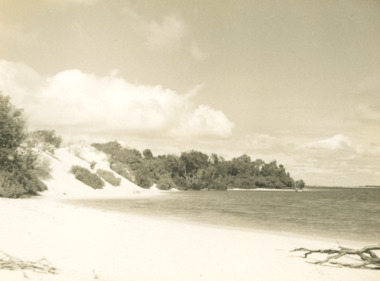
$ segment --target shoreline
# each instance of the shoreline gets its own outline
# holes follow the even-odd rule
[[[45,257],[62,271],[57,275],[41,274],[26,271],[29,280],[94,280],[96,276],[98,280],[261,280],[287,280],[291,281],[304,280],[375,280],[378,276],[378,272],[370,270],[360,270],[314,265],[308,263],[298,254],[289,252],[295,248],[301,247],[318,248],[332,248],[337,245],[315,238],[289,236],[277,233],[254,231],[170,221],[163,219],[98,210],[76,206],[64,202],[65,200],[41,197],[37,199],[0,199],[0,216],[2,227],[0,234],[1,244],[0,250],[22,259],[35,260]],[[0,270],[0,280],[25,280],[23,272]]]
[[[87,200],[108,200],[121,199],[119,200],[127,199],[146,198],[145,196],[141,197],[135,196],[137,197],[101,198],[96,197],[84,198],[72,198],[56,199],[57,201],[70,206],[91,210],[102,212],[117,216],[135,217],[165,223],[184,224],[190,226],[212,228],[222,230],[226,230],[246,232],[257,234],[288,237],[292,239],[296,239],[318,241],[329,243],[332,245],[346,245],[353,246],[360,248],[364,245],[369,245],[376,244],[378,241],[360,240],[349,238],[342,238],[326,233],[314,233],[314,234],[303,232],[305,233],[294,232],[282,230],[271,229],[263,227],[249,227],[220,223],[214,223],[181,217],[163,217],[150,214],[134,213],[124,213],[126,212],[111,209],[107,210],[86,205],[82,205],[74,201],[78,200],[81,202]],[[158,195],[152,195],[152,197],[156,197]],[[73,202],[69,201],[73,200]]]

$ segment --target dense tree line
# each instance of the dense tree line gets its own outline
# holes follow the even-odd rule
[[[228,161],[215,154],[208,155],[199,151],[193,150],[181,153],[180,156],[174,155],[160,155],[155,157],[149,148],[141,152],[135,149],[130,149],[122,146],[117,142],[91,144],[96,148],[106,153],[109,157],[111,168],[120,175],[134,182],[141,187],[148,188],[154,184],[161,189],[167,189],[176,188],[182,190],[225,190],[231,188],[253,189],[256,188],[274,188],[278,189],[293,188],[303,188],[304,184],[302,180],[295,182],[286,171],[284,165],[277,165],[276,160],[266,164],[262,159],[253,160],[246,154]]]
[[[243,155],[228,161],[215,154],[208,155],[199,151],[194,150],[183,152],[179,155],[160,155],[155,157],[151,150],[147,149],[142,152],[124,147],[115,142],[92,144],[95,148],[106,153],[110,161],[110,168],[122,176],[134,182],[141,187],[148,188],[155,184],[159,188],[164,190],[174,188],[182,190],[225,190],[229,188],[238,188],[249,189],[261,187],[266,188],[301,188],[306,184],[301,180],[295,182],[282,165],[277,165],[276,161],[266,163],[259,159],[252,161],[249,156]],[[62,141],[61,137],[57,136],[54,131],[40,130],[28,133],[22,114],[22,110],[17,108],[10,102],[10,98],[0,94],[0,197],[10,197],[15,198],[27,195],[35,195],[39,192],[47,189],[46,185],[40,180],[49,176],[49,163],[41,159],[41,151],[54,155],[54,149],[59,147]],[[111,178],[100,170],[100,174],[115,185],[119,184],[119,178]],[[88,173],[76,169],[75,172],[82,178],[89,178]],[[101,188],[101,184],[96,183],[96,188]],[[91,174],[91,178],[95,178],[96,174]]]

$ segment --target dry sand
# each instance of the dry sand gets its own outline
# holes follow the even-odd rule
[[[22,259],[35,260],[45,257],[61,271],[57,275],[37,273],[29,271],[14,271],[0,270],[0,280],[8,281],[15,280],[105,280],[109,281],[118,280],[163,280],[167,281],[174,280],[229,280],[233,281],[244,280],[309,281],[316,280],[337,281],[380,280],[380,272],[373,270],[338,268],[316,265],[305,262],[301,255],[289,252],[296,247],[309,247],[313,248],[334,247],[333,241],[318,241],[256,232],[195,225],[101,211],[83,208],[66,204],[62,201],[42,197],[37,199],[26,199],[20,200],[0,199],[0,219],[1,223],[0,240],[0,250]]]

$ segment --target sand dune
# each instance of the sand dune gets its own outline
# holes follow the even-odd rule
[[[48,187],[48,191],[42,193],[43,197],[66,198],[77,198],[98,197],[102,198],[107,197],[120,197],[140,195],[156,195],[161,192],[155,188],[147,189],[141,188],[130,181],[118,175],[110,169],[110,164],[105,154],[88,145],[82,144],[77,144],[67,147],[56,149],[54,155],[52,155],[42,152],[42,157],[47,158],[50,163],[51,169],[51,178],[44,180],[45,183]],[[94,172],[99,168],[114,173],[116,177],[122,178],[120,186],[113,186],[106,182],[104,188],[100,190],[96,190],[75,179],[74,175],[69,172],[73,165],[77,165],[88,169]],[[96,163],[94,169],[89,168],[92,162]]]

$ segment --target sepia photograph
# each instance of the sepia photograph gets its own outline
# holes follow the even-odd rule
[[[380,281],[380,0],[4,0],[0,0],[0,280],[5,281],[301,281]]]

